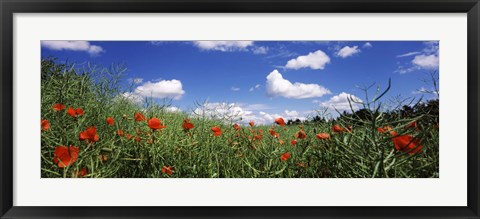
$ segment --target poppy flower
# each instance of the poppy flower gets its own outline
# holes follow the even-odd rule
[[[77,108],[75,111],[77,115],[84,115],[84,112],[82,108]]]
[[[52,106],[52,108],[53,110],[58,111],[59,111],[63,110],[67,107],[63,104],[58,103]]]
[[[396,132],[395,135],[392,139],[394,146],[395,149],[402,152],[409,152],[407,153],[412,154],[421,153],[422,151],[422,146],[423,146],[418,138],[414,138],[413,136],[409,135],[402,135],[396,136]]]
[[[343,127],[342,129],[341,127],[337,125],[333,125],[332,127],[332,131],[336,133],[342,132],[343,131]]]
[[[142,121],[146,120],[145,116],[140,112],[136,112],[134,115],[135,120],[139,122]]]
[[[141,141],[141,137],[137,136],[137,138],[136,136],[134,140],[137,142],[140,142]]]
[[[414,128],[417,130],[419,130],[418,126],[417,121],[414,121],[412,122],[406,126],[405,125],[405,129]]]
[[[283,142],[285,141],[281,140],[278,142],[282,145],[285,143]]]
[[[59,168],[63,168],[68,166],[72,164],[76,161],[78,157],[79,151],[78,147],[72,146],[68,147],[64,146],[57,146],[54,152],[54,163],[58,165]]]
[[[214,132],[214,136],[220,136],[222,133],[221,129],[217,126],[213,127],[210,129]]]
[[[118,130],[114,133],[119,136],[120,136],[120,137],[124,135],[123,130]]]
[[[97,133],[96,132],[96,127],[94,126],[87,128],[85,131],[81,132],[79,136],[79,140],[84,141],[82,140],[86,140],[88,142],[86,143],[93,142],[97,142],[99,139],[99,137]]]
[[[41,120],[41,128],[43,131],[47,131],[50,127],[49,121],[47,120]]]
[[[254,125],[254,121],[250,121],[249,124],[252,128]]]
[[[254,140],[261,140],[263,136],[264,135],[259,134],[258,135],[254,135]]]
[[[321,134],[316,134],[315,138],[316,136],[316,138],[321,140],[325,140],[330,138],[330,134],[326,133],[319,133]]]
[[[241,127],[236,123],[232,126],[237,130],[241,130]]]
[[[67,114],[73,117],[76,117],[76,113],[74,109],[71,107],[69,107],[67,111]]]
[[[290,142],[291,144],[291,145],[295,146],[297,143],[296,139],[294,139]]]
[[[131,140],[129,139],[133,138],[133,135],[129,134],[127,134],[124,136],[128,139],[126,140]]]
[[[149,128],[153,129],[151,130],[156,130],[166,128],[166,126],[163,126],[161,120],[160,120],[157,118],[153,118],[149,120],[148,119],[148,124]]]
[[[288,161],[286,160],[290,159],[291,155],[289,152],[285,152],[287,153],[282,154],[280,158],[282,161]]]
[[[81,178],[85,176],[86,174],[87,176],[87,172],[86,168],[82,168],[82,169],[78,171],[77,176],[79,178]]]
[[[163,172],[161,173],[167,173],[165,174],[171,175],[173,173],[174,169],[173,167],[169,166],[163,166],[161,171]]]
[[[382,128],[380,127],[377,128],[377,131],[381,133],[384,133],[388,131],[388,132],[392,131],[392,128],[390,126],[386,126]]]
[[[182,124],[182,128],[186,131],[187,131],[194,128],[194,123],[193,125],[187,117],[185,120],[184,118],[184,123]]]
[[[306,133],[302,130],[300,130],[297,134],[297,138],[302,139],[306,138]]]
[[[269,130],[269,131],[271,135],[275,137],[277,133],[272,129]]]
[[[109,116],[106,120],[106,123],[111,126],[115,125],[114,124],[114,119],[110,117]]]
[[[278,125],[283,126],[285,126],[285,122],[283,118],[279,117],[280,118],[275,119],[275,123]]]

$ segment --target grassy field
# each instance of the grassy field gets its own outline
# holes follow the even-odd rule
[[[272,125],[249,125],[233,120],[225,121],[186,112],[170,112],[165,105],[149,100],[140,105],[121,97],[120,83],[124,71],[122,67],[80,69],[70,65],[56,64],[52,59],[44,59],[42,63],[42,88],[41,175],[45,178],[77,177],[94,178],[248,178],[358,178],[375,177],[420,178],[439,177],[439,155],[438,118],[427,113],[410,115],[393,112],[382,112],[378,106],[378,99],[369,109],[371,113],[361,118],[356,114],[345,114],[335,119],[305,122],[301,124],[284,125],[281,120],[271,121]]]

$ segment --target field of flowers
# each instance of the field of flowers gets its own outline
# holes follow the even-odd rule
[[[361,117],[356,114],[344,114],[336,119],[304,122],[300,124],[287,124],[283,118],[276,118],[271,125],[257,125],[254,120],[245,125],[237,121],[222,121],[185,112],[169,112],[164,105],[148,100],[141,106],[121,97],[118,83],[122,78],[123,68],[114,67],[107,69],[90,68],[81,70],[68,65],[56,64],[52,59],[44,59],[42,64],[41,149],[41,175],[45,178],[162,178],[166,177],[185,178],[318,178],[422,177],[439,177],[439,143],[438,118],[427,113],[411,115],[381,112],[377,106],[367,116]]]

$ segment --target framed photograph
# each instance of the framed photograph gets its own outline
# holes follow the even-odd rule
[[[417,218],[421,217],[478,218],[478,163],[479,0],[385,1],[262,1],[97,1],[1,1],[1,79],[2,83],[0,205],[1,218],[115,218],[119,217],[138,218],[305,218]]]

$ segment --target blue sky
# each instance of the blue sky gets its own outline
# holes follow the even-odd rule
[[[404,97],[419,97],[423,95],[428,99],[434,96],[418,91],[433,89],[431,84],[427,84],[421,79],[428,79],[428,72],[437,71],[439,63],[438,54],[439,43],[430,41],[196,41],[42,41],[42,57],[55,56],[60,61],[67,61],[75,63],[84,63],[88,62],[108,67],[113,63],[124,63],[128,69],[122,85],[126,87],[133,83],[133,90],[124,92],[124,96],[134,101],[147,97],[152,97],[160,100],[164,98],[172,99],[172,110],[194,111],[204,113],[221,107],[225,112],[237,115],[247,122],[251,120],[268,124],[276,117],[305,119],[314,110],[325,108],[335,117],[334,108],[343,111],[349,108],[347,97],[360,101],[366,101],[364,92],[360,88],[376,83],[385,89],[391,77],[392,87],[384,101],[393,96],[400,95]],[[202,109],[197,109],[196,101],[202,102],[207,100],[209,104]],[[374,88],[369,95],[373,96]],[[361,107],[354,104],[355,109]]]

